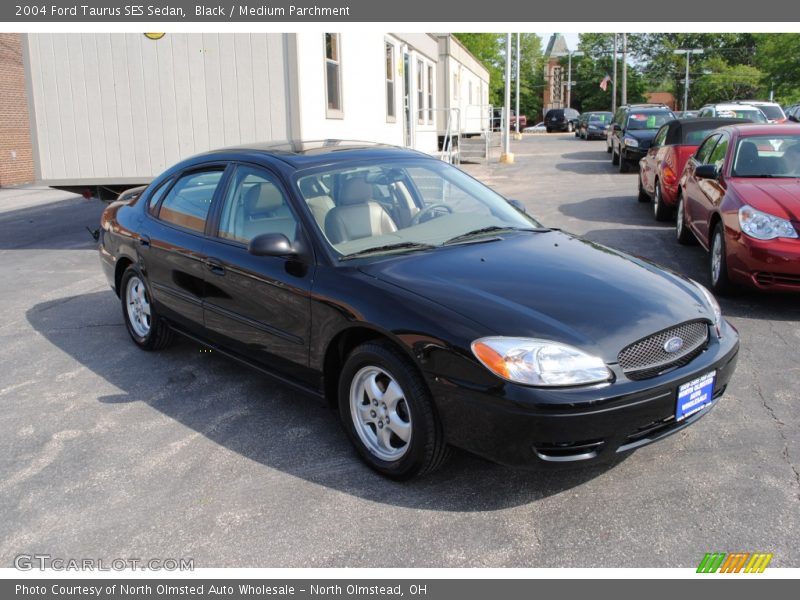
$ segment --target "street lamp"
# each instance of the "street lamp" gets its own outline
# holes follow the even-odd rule
[[[684,98],[683,109],[684,111],[688,110],[688,95],[690,80],[689,82],[690,54],[702,54],[705,52],[701,49],[680,49],[674,50],[674,54],[686,54],[686,70],[685,81]]]
[[[569,51],[566,53],[557,53],[553,55],[560,57],[564,56],[568,56],[568,83],[567,96],[566,107],[571,108],[571,95],[572,81],[571,74],[572,56],[584,56],[585,53],[582,51]]]

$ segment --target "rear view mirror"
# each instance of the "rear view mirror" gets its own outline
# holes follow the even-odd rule
[[[514,199],[510,199],[512,200],[508,200],[508,203],[521,212],[527,214],[527,211],[524,205],[521,201]]]
[[[695,176],[700,179],[717,179],[719,174],[715,165],[711,164],[705,164],[703,165],[698,165],[695,170]]]
[[[266,256],[283,257],[294,256],[296,253],[290,242],[286,236],[280,233],[267,233],[256,236],[251,240],[248,248],[248,252],[256,256]]]

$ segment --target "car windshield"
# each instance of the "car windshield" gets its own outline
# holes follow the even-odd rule
[[[773,120],[778,120],[786,118],[782,110],[779,106],[767,105],[758,105],[758,109],[764,113],[768,119]]]
[[[781,178],[800,178],[800,135],[775,136],[767,135],[760,136],[749,136],[739,139],[734,157],[732,175],[740,177]]]
[[[361,163],[343,167],[318,169],[298,173],[295,178],[297,188],[308,205],[317,226],[333,250],[342,258],[371,253],[382,253],[437,248],[457,238],[472,242],[496,235],[502,231],[542,229],[540,224],[513,206],[501,196],[453,166],[434,159],[406,159],[366,164]]]
[[[604,123],[609,121],[610,117],[609,115],[601,114],[590,114],[588,118],[589,122]]]
[[[755,123],[767,123],[768,119],[761,110],[753,108],[724,108],[717,110],[717,117],[733,118],[748,119]]]
[[[674,119],[673,114],[667,110],[662,112],[641,113],[637,112],[631,113],[627,121],[627,129],[632,130],[655,129],[659,128],[665,123]]]

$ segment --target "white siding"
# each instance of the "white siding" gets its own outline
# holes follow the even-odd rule
[[[291,138],[287,117],[287,83],[283,34],[169,34],[155,42],[140,34],[30,34],[26,35],[31,63],[31,85],[37,135],[37,174],[43,182],[90,182],[147,180],[177,161],[199,152],[235,144]]]

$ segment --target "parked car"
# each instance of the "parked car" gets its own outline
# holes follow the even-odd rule
[[[653,202],[654,216],[657,221],[666,221],[672,218],[678,195],[678,182],[688,159],[697,149],[698,145],[712,130],[726,125],[749,122],[741,119],[706,118],[688,118],[669,121],[659,129],[646,155],[641,159],[638,183],[638,198],[640,202]]]
[[[680,119],[695,118],[699,117],[699,111],[673,111],[676,117]]]
[[[607,130],[607,152],[612,153],[612,164],[617,165],[621,173],[627,172],[634,165],[638,166],[639,161],[646,153],[659,128],[667,122],[675,118],[671,110],[664,105],[646,104],[624,105],[617,110]]]
[[[513,204],[453,166],[424,154],[399,148],[328,140],[275,146],[259,145],[208,152],[186,160],[163,172],[132,204],[114,203],[103,212],[99,251],[105,276],[120,298],[123,320],[134,343],[145,351],[164,348],[176,331],[331,404],[362,459],[374,469],[397,480],[428,472],[442,464],[452,445],[509,465],[528,466],[607,461],[686,427],[705,414],[724,392],[736,365],[739,338],[710,293],[699,284],[649,262],[544,226]]]
[[[735,101],[736,104],[740,104],[752,106],[762,111],[767,119],[769,123],[783,123],[787,120],[786,115],[781,107],[778,103],[763,101]]]
[[[527,127],[523,130],[526,133],[546,133],[546,128],[543,121],[533,126]]]
[[[613,113],[606,111],[595,111],[591,112],[585,112],[580,115],[575,135],[585,140],[598,139],[604,139],[606,135],[606,128],[611,121]]]
[[[725,127],[709,135],[688,162],[680,183],[676,228],[678,242],[686,244],[697,240],[710,254],[709,269],[712,287],[718,293],[727,293],[737,284],[770,291],[800,291],[800,144],[800,124],[750,125]]]
[[[517,117],[516,113],[512,108],[510,116],[510,129],[516,130],[517,119],[519,122],[519,128],[521,132],[527,125],[527,118],[524,114]],[[494,109],[493,112],[492,124],[493,130],[498,131],[502,129],[503,113],[502,109]]]
[[[730,103],[710,104],[701,108],[699,117],[741,118],[750,120],[754,123],[766,123],[769,121],[763,111],[756,107],[751,105],[746,105],[728,102]]]
[[[555,108],[547,111],[544,120],[548,134],[554,131],[567,132],[573,132],[577,125],[580,114],[577,110],[570,108]]]

